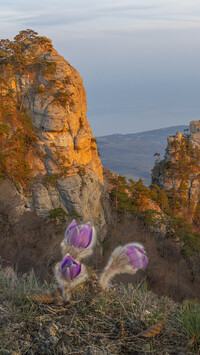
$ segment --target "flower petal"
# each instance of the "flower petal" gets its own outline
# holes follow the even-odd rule
[[[81,265],[79,265],[69,254],[68,256],[64,258],[61,262],[60,266],[60,270],[62,277],[69,281],[73,280],[76,277],[80,274],[81,270]]]
[[[69,255],[65,257],[64,257],[62,261],[61,262],[61,266],[60,264],[61,268],[63,268],[66,266],[67,268],[70,264],[71,265],[73,258]]]
[[[146,256],[147,255],[143,255],[142,260],[142,268],[146,268],[147,264],[148,264],[148,260]]]
[[[67,237],[67,240],[70,242],[68,243],[76,247],[79,247],[80,237],[80,232],[78,227],[76,227],[72,229],[69,233]]]
[[[143,267],[142,264],[141,260],[141,256],[142,254],[134,247],[129,246],[128,248],[127,246],[126,252],[127,256],[128,256],[131,263],[133,267],[138,268],[138,269]]]
[[[80,274],[81,270],[81,264],[76,264],[78,263],[71,265],[69,268],[70,275],[70,279],[72,280]]]
[[[92,230],[90,230],[90,224],[89,226],[87,225],[83,225],[81,229],[80,230],[80,234],[79,247],[86,248],[88,247],[91,242],[92,238]]]
[[[142,254],[145,254],[145,252],[143,248],[136,245],[134,245],[132,246]]]
[[[77,225],[77,224],[76,220],[73,220],[69,226],[67,228],[65,234],[65,238],[67,236],[71,229],[75,228]]]

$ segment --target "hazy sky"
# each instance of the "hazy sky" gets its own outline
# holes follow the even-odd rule
[[[100,0],[17,0],[0,0],[0,22],[1,38],[7,38],[12,39],[21,30],[30,28],[52,39],[54,47],[78,70],[83,78],[88,100],[88,110],[87,117],[95,136],[105,135],[115,133],[130,133],[181,124],[187,124],[192,120],[200,120],[200,0]]]

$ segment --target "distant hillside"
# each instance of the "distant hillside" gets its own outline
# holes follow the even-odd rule
[[[176,126],[138,133],[122,135],[123,134],[117,134],[101,137],[97,137],[97,144],[101,157],[102,165],[123,176],[137,180],[141,177],[146,185],[151,184],[151,171],[154,165],[156,159],[154,155],[157,151],[160,155],[161,160],[164,155],[168,136],[175,135],[179,130],[182,134],[186,128],[187,130],[189,127],[185,125],[179,125],[181,126]]]

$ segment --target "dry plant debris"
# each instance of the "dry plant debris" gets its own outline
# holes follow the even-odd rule
[[[81,288],[77,287],[73,290],[70,302],[61,304],[60,297],[56,291],[54,280],[49,284],[41,285],[33,274],[16,277],[6,274],[0,269],[0,354],[11,355],[18,349],[18,354],[65,354],[70,355],[74,354],[111,355],[124,354],[128,355],[143,354],[199,354],[199,344],[192,342],[186,347],[189,340],[184,330],[181,318],[181,306],[166,298],[160,298],[151,292],[147,291],[146,286],[141,283],[135,287],[131,284],[126,287],[117,284],[114,289],[106,291],[100,288],[95,275],[90,276]],[[44,303],[42,299],[45,294],[54,299],[53,303]],[[140,336],[146,332],[154,329],[153,337]],[[39,302],[34,300],[35,295],[40,295]],[[165,320],[163,330],[160,325]],[[155,333],[157,326],[157,335]]]
[[[50,304],[54,302],[55,300],[54,296],[53,298],[49,293],[37,293],[39,294],[35,294],[28,296],[26,296],[26,299],[32,300],[36,302],[46,304]]]

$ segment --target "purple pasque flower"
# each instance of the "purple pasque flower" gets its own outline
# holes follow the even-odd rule
[[[107,264],[102,273],[99,280],[102,287],[104,288],[108,287],[109,281],[112,278],[117,274],[125,274],[123,273],[136,274],[137,270],[147,267],[148,261],[143,245],[136,243],[131,243],[123,246],[118,246],[120,247],[115,248],[110,257]]]
[[[148,263],[148,260],[145,253],[143,246],[139,244],[134,243],[132,244],[128,244],[126,247],[126,254],[131,264],[134,268],[141,269],[146,267]]]
[[[71,224],[68,227],[65,234],[65,242],[67,245],[71,245],[77,248],[82,248],[86,249],[91,243],[94,235],[94,228],[91,228],[90,223],[88,222],[84,224],[80,225],[77,225],[77,223],[74,219]]]
[[[95,228],[91,226],[89,222],[85,223],[86,224],[77,225],[77,223],[74,219],[71,224],[68,227],[65,233],[65,237],[61,243],[61,251],[63,256],[67,255],[65,254],[70,254],[75,260],[79,261],[86,257],[90,256],[93,252],[93,249],[96,242],[96,237]]]
[[[60,271],[62,276],[65,280],[70,281],[74,280],[81,272],[81,264],[78,264],[69,254],[68,256],[64,257],[60,264]]]
[[[70,299],[70,293],[76,286],[85,281],[88,276],[87,271],[85,265],[81,264],[78,263],[71,255],[67,254],[63,259],[62,261],[57,263],[55,266],[54,273],[55,271],[55,277],[58,283],[62,290],[62,294],[65,299],[68,300]]]

